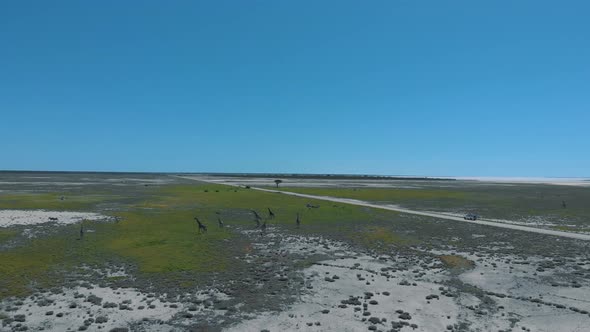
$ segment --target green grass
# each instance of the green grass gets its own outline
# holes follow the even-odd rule
[[[461,199],[465,199],[468,195],[464,192],[442,189],[399,189],[371,188],[367,189],[361,188],[292,188],[286,187],[279,190],[315,195],[341,197],[369,201],[382,201],[389,202],[394,201],[417,200]]]
[[[78,210],[89,209],[106,200],[124,205],[115,215],[121,218],[119,223],[99,223],[85,222],[85,228],[95,230],[85,235],[83,240],[77,240],[79,225],[64,226],[58,234],[30,241],[27,245],[0,252],[0,296],[23,295],[31,292],[34,285],[49,287],[59,284],[59,277],[84,264],[97,267],[108,266],[114,261],[130,262],[136,265],[139,272],[145,276],[168,276],[172,280],[180,273],[197,273],[222,272],[231,269],[236,262],[235,257],[249,250],[248,243],[240,243],[246,240],[227,228],[221,229],[217,227],[217,211],[227,225],[254,227],[255,223],[250,210],[255,208],[262,217],[267,216],[267,208],[271,208],[277,216],[275,220],[269,222],[286,230],[306,234],[339,236],[370,247],[373,243],[403,245],[414,242],[394,232],[389,224],[395,213],[348,205],[306,199],[281,194],[229,187],[221,185],[197,184],[193,185],[171,185],[145,188],[139,196],[107,195],[68,195],[65,201],[61,201],[58,193],[34,195],[1,195],[0,208]],[[208,227],[208,233],[199,235],[193,216],[198,216]],[[13,229],[3,229],[0,233],[0,241],[15,236]],[[301,214],[302,229],[295,229],[296,212]],[[188,287],[194,284],[184,276],[178,282]],[[306,203],[320,205],[319,209],[306,209]],[[370,224],[369,229],[359,226]]]
[[[191,211],[168,211],[156,213],[142,212],[129,212],[121,215],[124,221],[114,226],[113,239],[106,241],[105,245],[116,254],[130,258],[138,263],[141,272],[158,272],[197,271],[207,272],[224,270],[229,263],[229,259],[223,255],[224,249],[224,240],[230,239],[232,235],[229,231],[209,225],[207,234],[197,234],[197,229]]]
[[[44,193],[42,194],[0,194],[0,209],[31,209],[64,210],[87,210],[89,209],[98,203],[108,200],[114,200],[118,198],[116,196],[102,195],[85,195],[81,194],[69,195],[65,195],[64,200],[59,199],[64,195],[57,193]]]
[[[576,227],[561,225],[557,226],[553,226],[552,228],[557,230],[571,232],[590,232],[590,228]]]
[[[325,236],[347,240],[362,247],[386,251],[392,247],[408,246],[421,243],[424,239],[432,236],[431,228],[439,225],[409,220],[396,222],[398,213],[363,207],[220,185],[195,183],[191,184],[142,187],[138,190],[108,193],[67,194],[64,201],[59,200],[61,193],[0,195],[0,208],[25,209],[87,210],[94,212],[101,203],[115,203],[121,208],[114,214],[122,220],[117,223],[100,223],[86,222],[85,227],[96,231],[86,234],[83,240],[77,240],[79,225],[64,226],[58,234],[33,240],[25,246],[0,251],[0,297],[27,294],[34,290],[34,286],[47,287],[59,285],[62,278],[82,265],[104,267],[115,262],[125,262],[134,264],[141,278],[162,277],[186,287],[192,287],[201,273],[223,273],[239,263],[234,257],[252,250],[245,238],[229,229],[218,229],[216,220],[219,212],[226,225],[251,227],[255,225],[251,210],[255,209],[263,217],[267,216],[267,208],[271,208],[277,216],[270,224],[294,233]],[[531,198],[525,197],[519,201],[497,195],[473,193],[444,189],[384,189],[280,188],[286,190],[319,195],[342,197],[378,202],[452,205],[472,201],[498,206],[502,209]],[[450,269],[463,269],[472,267],[472,262],[457,256],[444,256],[440,259]],[[0,243],[19,236],[13,228],[0,229]],[[193,216],[197,216],[210,228],[207,234],[198,235]],[[526,213],[543,213],[543,206],[526,206]],[[301,215],[302,227],[297,230],[295,222],[297,212]],[[316,209],[306,209],[307,202],[321,207]],[[300,265],[305,266],[313,261],[302,261]],[[562,214],[573,211],[556,209]]]
[[[463,257],[459,255],[441,255],[443,256],[439,256],[439,258],[443,263],[443,264],[452,269],[458,270],[462,270],[471,269],[475,266],[474,262]]]
[[[284,187],[279,190],[306,194],[356,199],[370,202],[396,204],[411,209],[452,212],[463,211],[474,211],[486,218],[492,218],[512,220],[526,220],[532,216],[556,223],[565,222],[587,228],[590,226],[590,206],[586,203],[590,197],[590,191],[584,188],[574,188],[554,186],[534,185],[508,186],[471,186],[446,188],[424,187],[420,189],[406,188],[312,188]],[[561,204],[562,200],[567,201],[567,208],[562,208]]]
[[[382,226],[372,226],[368,227],[360,233],[360,238],[364,245],[370,247],[374,245],[410,245],[418,242],[414,239],[406,236],[402,236],[398,234],[389,228]]]
[[[224,219],[228,222],[235,222],[253,225],[253,219],[249,211],[253,209],[263,216],[267,216],[267,208],[271,208],[277,216],[273,223],[295,226],[296,214],[299,212],[304,223],[311,226],[329,223],[338,223],[344,221],[355,221],[366,220],[368,214],[365,208],[342,204],[336,204],[328,202],[301,198],[280,194],[263,192],[250,189],[235,189],[231,187],[220,185],[209,185],[196,187],[190,186],[171,186],[163,188],[158,195],[138,205],[140,207],[167,209],[174,205],[175,209],[185,209],[203,217],[205,221],[212,223],[216,222],[215,211],[229,211],[224,213]],[[318,209],[306,209],[306,203],[322,206]],[[232,213],[240,213],[240,216],[232,216]]]
[[[9,229],[4,229],[0,228],[0,244],[16,236],[19,233],[15,230]]]
[[[52,286],[53,282],[49,272],[52,267],[63,262],[63,258],[65,254],[66,241],[59,239],[46,239],[34,241],[28,246],[8,251],[0,252],[0,297],[14,295],[22,295],[27,293],[33,291],[32,286],[37,284],[43,287],[47,287]]]

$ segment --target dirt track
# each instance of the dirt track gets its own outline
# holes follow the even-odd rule
[[[451,216],[443,213],[427,212],[406,209],[390,205],[382,205],[374,204],[364,201],[352,199],[323,196],[310,195],[262,188],[251,187],[251,189],[275,193],[279,193],[289,195],[308,198],[335,202],[355,205],[400,212],[410,214],[419,215],[437,218],[483,225],[508,229],[530,232],[543,234],[570,238],[590,241],[590,235],[567,232],[552,230],[516,225],[485,220],[485,219],[474,221],[470,220],[466,220],[460,217]]]
[[[354,199],[342,198],[304,194],[256,187],[250,187],[251,189],[256,190],[313,199],[328,201],[387,210],[410,214],[418,215],[436,218],[463,222],[507,229],[543,234],[582,240],[590,241],[590,235],[531,227],[493,221],[482,219],[476,221],[466,220],[461,217],[454,216],[442,213],[420,211],[407,209],[392,205],[381,205]],[[212,181],[208,181],[199,177],[182,177],[188,179],[240,187],[241,185],[216,182]]]

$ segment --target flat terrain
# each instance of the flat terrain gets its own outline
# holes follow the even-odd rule
[[[548,331],[583,331],[590,323],[590,241],[437,218],[437,212],[452,216],[474,211],[495,222],[584,235],[590,226],[588,187],[539,184],[515,184],[441,180],[421,180],[284,178],[279,190],[344,199],[336,202],[245,188],[264,185],[275,190],[274,178],[228,177],[193,175],[144,174],[0,172],[0,330],[65,330],[200,331],[334,331],[484,331],[511,330]],[[207,232],[199,232],[194,216],[207,226]],[[347,198],[369,203],[364,206],[345,203]],[[398,212],[370,207],[397,206]],[[402,213],[403,209],[435,214]]]
[[[270,189],[251,187],[251,189],[267,192],[305,198],[354,205],[398,212],[409,214],[436,218],[469,223],[485,226],[489,226],[509,229],[513,230],[529,232],[590,241],[590,234],[582,234],[579,232],[572,232],[539,228],[528,226],[519,225],[515,222],[504,220],[491,220],[479,217],[475,220],[469,219],[461,216],[446,213],[422,211],[406,209],[395,205],[383,204],[376,204],[365,201],[347,198],[306,194],[296,192]]]
[[[528,226],[585,233],[590,231],[590,181],[579,179],[569,181],[552,179],[557,185],[543,183],[539,178],[529,183],[517,178],[513,183],[501,178],[499,182],[489,182],[472,180],[430,179],[417,180],[381,179],[338,179],[332,180],[325,176],[317,179],[294,177],[284,177],[279,190],[311,195],[353,199],[380,205],[395,206],[411,210],[438,213],[462,217],[467,213],[477,213],[488,221],[506,222]],[[258,177],[249,178],[216,176],[198,176],[203,180],[223,184],[258,187],[273,189],[275,177],[264,178]]]

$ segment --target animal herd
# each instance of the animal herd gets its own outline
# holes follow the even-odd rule
[[[264,218],[254,209],[250,210],[256,223],[256,228],[260,229],[262,233],[266,233],[267,225],[267,220],[273,220],[276,216],[274,212],[269,208],[267,208],[268,212],[268,217]],[[207,226],[197,217],[193,217],[198,226],[197,234],[207,233]],[[298,229],[301,225],[301,220],[300,213],[297,213],[295,222]],[[219,228],[224,228],[225,225],[219,216],[217,219]],[[315,209],[320,206],[314,206]],[[215,213],[218,215],[221,213],[217,212]],[[307,204],[308,209],[310,204]]]
[[[256,223],[256,228],[259,228],[263,234],[266,233],[267,227],[267,220],[273,220],[276,216],[274,212],[269,208],[267,208],[268,214],[267,218],[262,218],[259,213],[255,210],[249,210],[253,213],[254,220]],[[194,217],[194,219],[198,225],[198,229],[197,233],[200,234],[207,233],[207,227],[198,217]],[[297,228],[300,228],[301,224],[301,217],[299,211],[296,215],[295,223]],[[79,239],[83,239],[85,231],[84,230],[83,224],[80,224]],[[220,216],[217,220],[219,228],[224,228],[225,225]],[[49,219],[53,221],[57,221],[57,218],[50,217]],[[313,206],[313,208],[317,208],[320,206]],[[309,208],[310,204],[305,205]],[[217,216],[221,213],[216,212]]]

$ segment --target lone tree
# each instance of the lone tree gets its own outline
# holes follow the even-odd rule
[[[283,182],[282,180],[278,179],[274,180],[275,183],[277,188],[279,188],[279,184]]]

